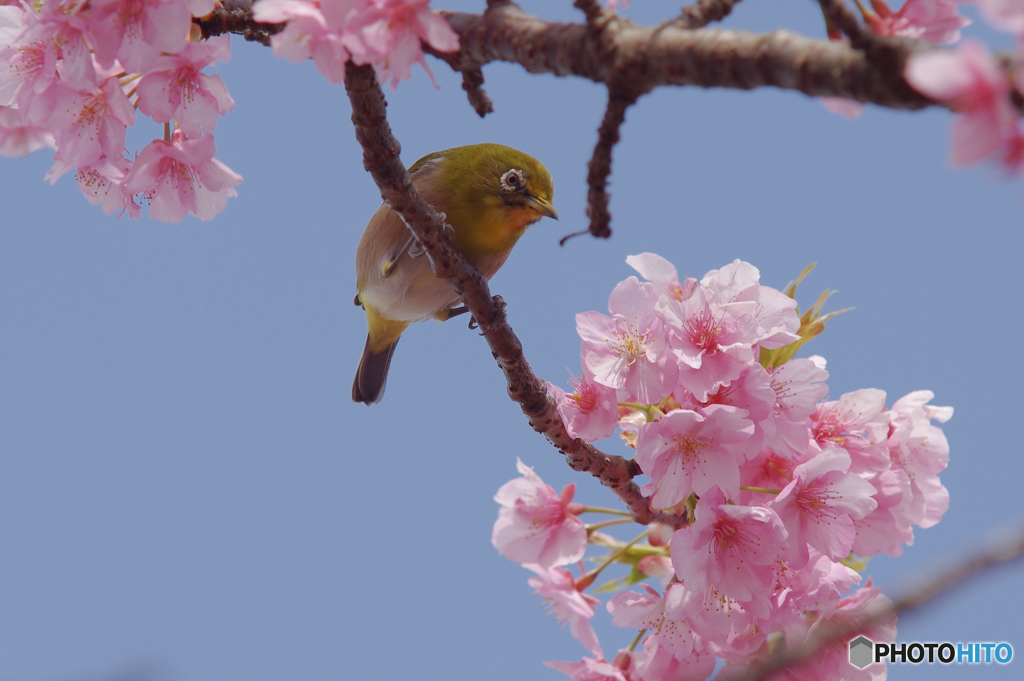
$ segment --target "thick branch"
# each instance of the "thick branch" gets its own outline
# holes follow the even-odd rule
[[[443,13],[460,37],[461,50],[453,54],[432,53],[460,71],[465,64],[477,67],[495,61],[517,62],[530,72],[581,77],[603,83],[630,82],[644,92],[665,85],[750,89],[767,86],[796,90],[811,96],[837,96],[894,108],[917,109],[934,103],[910,88],[902,79],[903,65],[912,51],[931,47],[906,40],[874,37],[872,44],[886,47],[869,60],[864,52],[842,42],[813,40],[782,30],[765,35],[718,29],[689,30],[676,26],[640,27],[620,17],[597,36],[587,25],[546,22],[509,3],[490,9],[484,15],[450,12]]]
[[[425,50],[450,64],[457,72],[471,71],[495,60],[518,63],[531,72],[580,77],[604,83],[633,83],[641,93],[665,85],[750,89],[768,86],[799,91],[810,96],[842,97],[892,108],[917,109],[935,104],[908,86],[901,76],[906,59],[916,49],[934,49],[929,44],[871,35],[863,51],[840,41],[817,41],[783,30],[764,35],[717,29],[688,30],[677,25],[640,27],[614,13],[602,12],[600,32],[590,25],[548,22],[527,13],[510,1],[492,0],[484,14],[442,12],[460,37],[461,50],[453,54],[438,53],[424,46]],[[244,19],[239,10],[218,10],[196,21],[207,36],[233,31],[263,41],[274,29]],[[857,33],[862,29],[854,22],[846,27]]]
[[[523,354],[522,346],[507,321],[501,299],[491,297],[486,279],[460,256],[443,231],[440,217],[422,198],[412,185],[409,177],[399,158],[400,146],[391,131],[385,116],[385,100],[371,66],[355,66],[350,63],[347,67],[345,84],[353,110],[352,116],[357,138],[364,150],[364,165],[380,189],[383,200],[400,215],[422,245],[436,275],[451,282],[476,321],[506,379],[510,397],[519,404],[534,429],[547,437],[550,442],[564,454],[569,465],[575,470],[589,472],[614,491],[626,504],[637,521],[644,524],[655,521],[678,527],[686,523],[683,517],[652,513],[632,478],[639,472],[634,463],[621,457],[604,454],[588,443],[569,436],[553,401],[547,393],[545,383],[534,374]]]

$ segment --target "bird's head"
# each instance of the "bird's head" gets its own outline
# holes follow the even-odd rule
[[[446,199],[446,217],[453,228],[455,245],[465,253],[496,253],[510,250],[528,226],[545,216],[558,219],[558,215],[552,203],[553,187],[551,175],[543,165],[530,155],[506,146],[488,143],[453,148],[427,157],[417,164],[438,160],[439,181]]]

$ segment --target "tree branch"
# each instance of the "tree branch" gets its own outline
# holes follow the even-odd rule
[[[356,136],[364,151],[364,165],[380,189],[383,201],[399,214],[425,250],[435,275],[451,282],[476,321],[506,379],[510,397],[520,405],[532,428],[541,433],[564,455],[571,468],[594,475],[627,505],[637,522],[644,524],[656,521],[678,528],[686,523],[685,517],[651,512],[646,499],[631,478],[640,473],[635,462],[601,452],[586,442],[569,436],[544,382],[535,375],[524,356],[521,344],[506,319],[503,300],[491,297],[486,279],[460,256],[443,231],[440,216],[417,193],[399,157],[400,145],[392,133],[385,114],[386,101],[371,66],[354,66],[347,65],[345,84],[352,107]]]
[[[629,83],[641,93],[665,85],[750,89],[767,86],[798,91],[810,96],[841,97],[897,109],[918,109],[936,104],[912,89],[901,77],[906,58],[916,50],[935,49],[927,43],[869,35],[869,53],[842,42],[813,40],[782,29],[766,35],[719,29],[686,29],[674,24],[643,28],[613,13],[601,12],[599,32],[591,25],[547,22],[504,0],[492,0],[484,14],[442,12],[459,36],[461,47],[459,53],[439,53],[425,46],[424,50],[461,72],[471,71],[494,61],[520,63],[528,72],[580,77],[604,83]],[[219,9],[197,21],[206,36],[234,31],[255,39],[264,25],[238,19],[239,9]],[[840,8],[852,19],[853,31],[862,29],[846,8]]]
[[[480,68],[475,68],[462,71],[463,80],[462,87],[466,91],[469,102],[479,116],[483,117],[494,111],[492,101],[483,89],[484,77]]]
[[[740,0],[699,0],[693,4],[686,6],[682,9],[680,16],[671,23],[681,28],[690,29],[702,28],[710,23],[720,21],[728,15]]]
[[[971,557],[942,571],[894,601],[891,607],[881,609],[853,623],[808,641],[803,645],[773,657],[735,681],[761,681],[783,669],[799,670],[800,665],[808,661],[826,648],[840,643],[844,645],[861,632],[897,614],[905,614],[919,608],[964,585],[980,574],[993,568],[1024,556],[1024,527],[1000,530],[997,537],[975,550],[963,553]]]
[[[285,27],[280,24],[267,24],[254,21],[251,12],[252,0],[225,0],[222,4],[209,14],[201,18],[197,18],[192,21],[199,26],[203,38],[229,33],[240,35],[248,41],[258,42],[266,46],[270,46],[270,38]]]
[[[612,149],[620,140],[620,128],[625,118],[626,109],[637,101],[633,93],[625,93],[609,88],[609,100],[603,121],[598,131],[598,139],[591,159],[588,165],[588,195],[587,214],[590,219],[589,233],[596,237],[607,238],[611,236],[610,215],[608,208],[609,197],[606,191],[607,181],[612,169]]]
[[[543,21],[509,2],[480,14],[442,12],[460,37],[461,51],[450,54],[430,52],[460,71],[463,64],[479,67],[496,60],[521,64],[528,72],[580,77],[603,83],[628,82],[643,92],[665,85],[750,89],[769,86],[800,91],[810,96],[842,97],[893,108],[918,109],[934,104],[902,80],[903,64],[912,52],[933,46],[906,40],[871,36],[872,49],[879,47],[871,60],[860,50],[842,42],[813,40],[782,30],[765,35],[718,29],[688,30],[675,25],[642,28],[618,16],[597,35],[587,24],[567,24]]]

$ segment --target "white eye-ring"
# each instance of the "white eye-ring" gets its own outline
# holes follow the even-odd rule
[[[517,191],[521,189],[525,186],[525,179],[523,171],[519,169],[510,169],[501,176],[500,185],[503,191],[509,193]]]

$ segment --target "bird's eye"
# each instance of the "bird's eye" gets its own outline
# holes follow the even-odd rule
[[[505,172],[501,177],[500,184],[503,191],[509,193],[520,190],[525,185],[525,180],[523,171],[518,169],[512,169]]]

